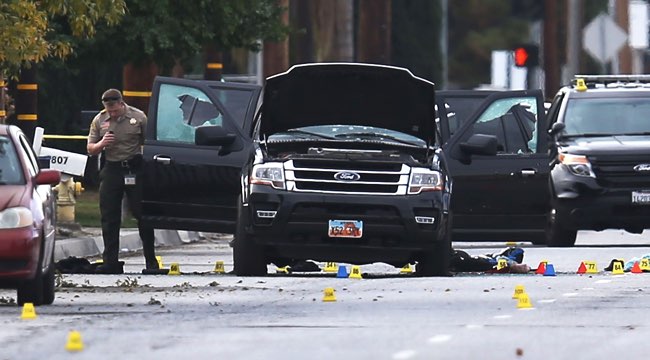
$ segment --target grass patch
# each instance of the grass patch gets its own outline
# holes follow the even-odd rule
[[[75,219],[77,223],[84,227],[101,227],[99,204],[99,194],[97,190],[86,190],[76,197],[75,214]],[[122,228],[133,228],[137,227],[137,221],[131,217],[127,217],[122,223]]]

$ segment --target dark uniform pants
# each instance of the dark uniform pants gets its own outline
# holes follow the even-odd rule
[[[132,215],[138,220],[139,233],[143,246],[143,250],[147,268],[157,268],[154,245],[155,241],[154,228],[143,226],[141,222],[142,178],[141,166],[135,167],[124,167],[121,162],[107,162],[99,175],[101,180],[99,190],[100,196],[99,200],[104,248],[103,257],[104,264],[110,265],[117,264],[120,245],[119,241],[122,213],[122,202],[123,194],[126,194]],[[129,174],[136,174],[136,185],[125,185],[124,177]]]

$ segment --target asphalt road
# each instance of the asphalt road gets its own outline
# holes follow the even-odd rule
[[[212,272],[216,260],[223,260],[227,271],[232,268],[231,251],[225,240],[207,240],[188,245],[160,250],[164,265],[177,262],[183,275],[140,275],[143,259],[139,254],[125,258],[127,275],[65,275],[60,278],[55,303],[51,306],[38,307],[36,320],[20,320],[21,308],[10,303],[15,296],[14,291],[0,290],[0,359],[311,359],[608,359],[641,357],[647,354],[649,292],[650,274],[613,275],[602,270],[614,258],[628,259],[650,253],[650,234],[630,235],[616,230],[602,233],[580,233],[576,248],[556,249],[520,244],[525,250],[524,262],[535,268],[542,259],[554,264],[556,276],[528,274],[460,274],[447,278],[421,278],[400,274],[400,270],[383,264],[364,265],[360,268],[366,279],[338,279],[332,274],[272,274],[266,277],[245,278]],[[456,247],[477,255],[501,251],[506,243],[456,243]],[[69,334],[74,330],[81,334],[83,349],[72,356],[65,348]],[[532,305],[531,309],[519,309],[513,296],[516,285],[523,285]],[[577,275],[576,270],[584,259],[597,262],[599,274]],[[323,289],[334,287],[336,302],[323,302]]]

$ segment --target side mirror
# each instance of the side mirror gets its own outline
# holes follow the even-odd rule
[[[61,178],[59,171],[54,169],[42,169],[35,177],[34,181],[38,185],[54,185],[59,183]]]
[[[233,144],[237,138],[236,134],[227,133],[223,127],[219,126],[200,126],[196,128],[195,137],[195,145],[214,146],[228,146]]]
[[[47,155],[42,155],[44,156],[38,156],[38,163],[40,168],[43,169],[48,169],[50,168],[51,160],[51,156]]]
[[[565,129],[566,127],[565,123],[557,122],[553,124],[551,128],[548,132],[550,136],[553,136],[559,133]]]
[[[469,155],[480,155],[495,156],[497,153],[497,146],[498,142],[496,137],[492,135],[478,134],[474,134],[465,142],[459,144],[462,152]]]

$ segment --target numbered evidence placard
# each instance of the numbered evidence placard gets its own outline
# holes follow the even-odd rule
[[[78,176],[83,176],[85,169],[88,156],[80,154],[47,147],[41,147],[39,156],[50,156],[50,168],[55,169],[67,174]]]

